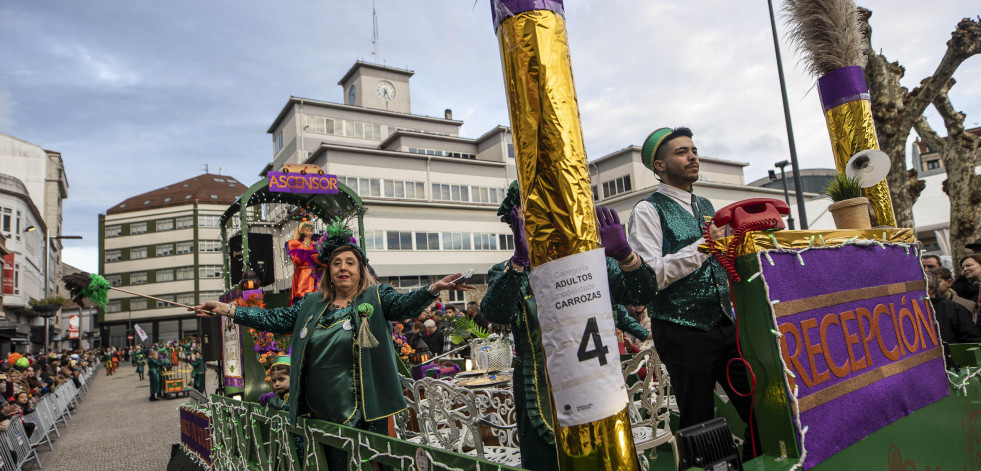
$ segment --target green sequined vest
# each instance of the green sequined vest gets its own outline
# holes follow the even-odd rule
[[[732,314],[727,275],[720,263],[710,256],[696,271],[660,290],[648,307],[651,317],[707,331],[712,329],[718,321],[725,317],[732,318]],[[701,230],[703,216],[714,216],[714,208],[708,199],[697,197],[694,216],[669,196],[656,192],[646,199],[658,210],[663,237],[662,242],[662,256],[673,254],[690,245],[703,236]]]

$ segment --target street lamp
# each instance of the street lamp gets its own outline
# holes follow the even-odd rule
[[[775,167],[779,168],[781,172],[781,178],[785,197],[785,201],[789,208],[790,202],[785,172],[785,167],[791,163],[785,160],[775,163]],[[791,231],[795,229],[793,216],[791,214],[788,218],[788,226]],[[770,181],[776,180],[775,172],[772,170],[768,170]],[[795,190],[795,194],[799,194],[801,189],[797,188]]]
[[[44,282],[43,287],[43,298],[48,299],[48,276],[50,252],[50,246],[51,240],[70,239],[82,239],[82,236],[72,235],[49,236],[46,232],[45,237],[45,244],[43,270],[43,278]],[[49,318],[45,316],[45,334],[43,351],[47,352],[49,339]],[[34,225],[26,227],[25,232],[31,232],[37,229]]]

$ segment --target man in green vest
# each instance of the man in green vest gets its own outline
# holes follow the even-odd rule
[[[751,398],[744,397],[750,390],[745,367],[742,362],[734,362],[727,368],[729,360],[737,357],[736,336],[727,275],[720,263],[708,254],[700,253],[697,247],[704,242],[703,229],[707,223],[710,236],[715,239],[724,237],[723,230],[710,222],[715,211],[710,201],[693,193],[693,183],[699,180],[699,159],[690,128],[659,128],[646,138],[641,154],[643,164],[654,172],[660,183],[656,192],[636,204],[629,219],[629,244],[653,268],[659,291],[648,307],[653,340],[658,353],[667,368],[679,407],[681,429],[714,418],[714,391],[716,383],[721,384],[743,420],[749,423]]]

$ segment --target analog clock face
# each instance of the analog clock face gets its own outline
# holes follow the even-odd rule
[[[352,105],[355,103],[356,93],[356,87],[355,85],[351,85],[348,92],[348,104]]]
[[[379,97],[387,101],[391,100],[395,97],[396,91],[394,86],[391,82],[383,80],[379,82],[376,88],[376,92]]]

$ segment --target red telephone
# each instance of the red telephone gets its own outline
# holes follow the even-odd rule
[[[733,203],[717,211],[712,221],[719,227],[729,225],[734,232],[740,230],[785,229],[782,217],[790,214],[790,209],[784,201],[770,198],[753,198]]]
[[[730,226],[734,241],[729,243],[725,254],[717,248],[710,248],[711,252],[725,269],[733,282],[739,282],[740,278],[734,266],[735,252],[744,233],[755,230],[774,230],[786,228],[781,217],[790,214],[790,209],[784,201],[767,198],[754,198],[733,203],[717,211],[712,221],[717,227]],[[706,241],[712,242],[708,222],[703,229],[703,234]]]

